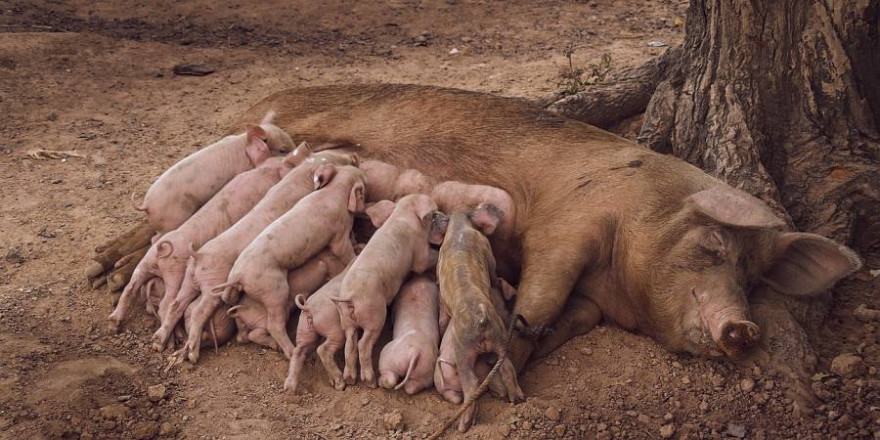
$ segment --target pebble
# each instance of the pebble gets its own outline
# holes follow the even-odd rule
[[[553,421],[557,421],[559,420],[561,416],[560,409],[556,407],[550,407],[545,411],[545,415],[549,420]]]
[[[117,401],[122,402],[128,401],[132,396],[130,395],[121,395],[117,397]]]
[[[151,402],[155,403],[163,399],[167,396],[167,390],[165,386],[161,384],[159,384],[148,387],[147,391],[148,397]]]
[[[646,424],[650,423],[650,417],[645,414],[640,414],[637,416],[637,420],[641,423]]]
[[[691,383],[691,381],[689,377],[688,376],[684,376],[683,378],[682,376],[681,382],[686,385]]]
[[[723,386],[724,382],[724,380],[723,376],[719,375],[713,375],[711,379],[711,382],[714,387],[719,387]]]
[[[746,429],[745,425],[733,423],[728,423],[727,428],[725,434],[732,437],[739,438],[744,438],[746,434]]]
[[[564,436],[566,429],[565,425],[563,424],[559,424],[554,427],[554,432],[555,432],[557,436]]]
[[[671,422],[674,418],[673,414],[668,412],[668,413],[665,414],[663,418],[665,422]]]
[[[675,431],[675,425],[670,423],[662,426],[659,431],[660,435],[661,438],[666,439],[671,438]]]
[[[848,378],[863,374],[865,370],[865,366],[862,358],[854,354],[848,353],[842,354],[834,358],[831,364],[831,372],[841,377]]]
[[[131,434],[134,439],[139,440],[143,440],[150,439],[156,436],[159,431],[160,431],[160,427],[158,423],[153,421],[149,421],[147,422],[140,422],[135,424],[131,429]]]
[[[749,378],[745,378],[740,381],[740,388],[745,392],[750,392],[754,389],[755,385],[755,381],[753,379]]]
[[[16,250],[9,250],[5,257],[5,261],[10,262],[8,263],[18,264],[22,263],[26,261],[24,257]]]
[[[162,436],[168,436],[174,433],[174,429],[173,425],[169,422],[165,422],[161,424],[159,431],[159,435]]]
[[[102,419],[113,420],[122,420],[126,418],[129,413],[129,409],[125,406],[118,404],[103,406],[99,410],[99,415]]]
[[[597,426],[597,431],[602,432],[606,430],[607,428],[607,424],[603,423],[599,423]]]
[[[403,421],[403,417],[400,411],[395,410],[393,412],[385,414],[382,419],[382,423],[384,428],[389,431],[399,431],[403,429],[404,425]]]
[[[866,304],[860,304],[853,312],[853,316],[860,321],[866,323],[876,321],[880,321],[880,310],[868,308]]]
[[[593,353],[592,349],[588,348],[582,348],[579,350],[583,355],[587,355],[588,356],[593,354]]]
[[[767,380],[764,384],[764,389],[770,391],[768,390],[772,390],[775,386],[775,382],[771,380]]]

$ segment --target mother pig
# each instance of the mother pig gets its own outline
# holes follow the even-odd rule
[[[506,190],[515,202],[515,233],[492,241],[502,278],[520,281],[515,309],[532,325],[515,340],[510,354],[519,370],[534,349],[534,340],[558,320],[565,325],[545,342],[554,346],[567,340],[570,331],[583,331],[595,325],[602,316],[624,328],[648,334],[675,351],[738,357],[758,341],[762,330],[751,321],[747,299],[752,287],[762,281],[784,295],[814,296],[861,266],[852,250],[814,234],[782,232],[783,224],[764,203],[715,179],[677,158],[659,154],[589,125],[551,115],[520,100],[449,89],[408,85],[354,85],[296,89],[279,92],[256,104],[241,117],[241,121],[259,120],[270,108],[277,112],[276,124],[295,137],[313,143],[344,142],[366,157],[382,160],[402,168],[414,168],[438,179],[492,185]]]

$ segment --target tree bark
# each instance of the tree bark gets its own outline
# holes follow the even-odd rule
[[[880,155],[880,86],[875,78],[880,78],[880,0],[755,0],[740,3],[720,0],[692,0],[688,13],[686,36],[678,62],[659,84],[648,106],[639,141],[652,149],[677,156],[734,185],[767,201],[782,215],[788,215],[796,228],[824,235],[866,251],[877,246],[880,235],[874,226],[880,219],[880,171],[877,166]]]

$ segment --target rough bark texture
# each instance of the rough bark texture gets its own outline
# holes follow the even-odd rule
[[[649,103],[639,141],[657,151],[671,153],[744,190],[760,197],[789,218],[798,229],[814,232],[845,242],[863,251],[876,246],[880,237],[874,226],[880,218],[879,162],[880,158],[880,85],[880,41],[878,35],[880,0],[755,0],[743,3],[718,0],[692,0],[688,14],[686,36],[679,62],[670,69]]]
[[[660,57],[651,60],[639,66],[621,70],[606,81],[574,95],[554,94],[537,103],[550,112],[582,121],[606,129],[626,118],[642,113],[648,104],[658,84],[664,77],[668,67],[676,64],[679,48],[673,48]]]

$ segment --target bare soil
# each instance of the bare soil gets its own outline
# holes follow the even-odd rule
[[[398,82],[440,85],[536,99],[550,92],[565,60],[561,50],[570,42],[580,46],[573,59],[584,66],[610,53],[614,69],[640,63],[666,50],[647,46],[652,40],[674,44],[682,41],[685,1],[410,1],[282,1],[244,2],[119,0],[115,1],[0,1],[0,438],[228,438],[422,438],[432,432],[457,409],[430,390],[414,396],[357,386],[334,392],[314,360],[306,367],[304,394],[290,398],[279,393],[288,366],[282,355],[253,345],[227,345],[216,354],[206,349],[198,365],[184,365],[163,373],[167,355],[153,352],[146,343],[155,326],[142,312],[117,336],[105,331],[111,298],[103,289],[92,290],[81,275],[95,247],[139,222],[141,214],[130,207],[128,195],[144,191],[155,176],[185,155],[218,138],[235,116],[271,92],[297,86],[345,83]],[[755,438],[880,438],[879,324],[856,321],[851,312],[861,302],[878,309],[880,284],[865,271],[837,288],[838,301],[826,326],[812,336],[820,353],[819,372],[829,372],[831,360],[840,353],[861,353],[865,371],[848,378],[819,374],[813,387],[824,401],[812,414],[795,418],[782,381],[771,371],[672,354],[649,339],[604,325],[530,365],[520,381],[529,400],[516,406],[487,397],[481,401],[477,425],[461,438]],[[205,77],[173,76],[172,66],[182,63],[206,64],[217,71]],[[84,158],[38,160],[27,156],[28,150],[77,150]]]

